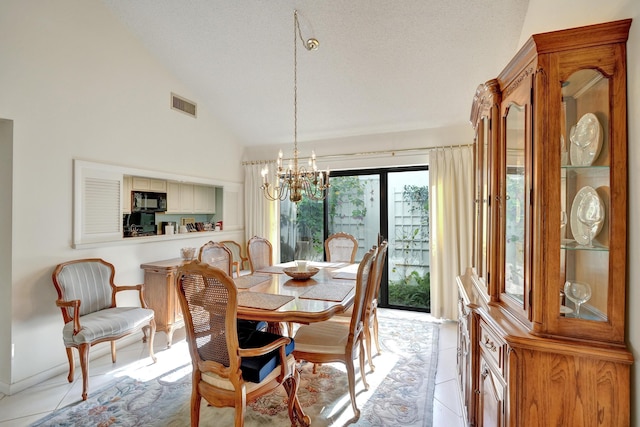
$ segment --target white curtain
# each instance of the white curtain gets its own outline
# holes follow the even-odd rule
[[[436,149],[429,154],[430,210],[431,274],[430,278],[431,294],[431,314],[438,318],[457,319],[457,291],[455,278],[471,265],[473,233],[473,146],[460,146],[456,147]]]
[[[244,193],[245,197],[245,243],[249,239],[254,236],[264,237],[271,242],[273,249],[274,263],[279,262],[280,246],[279,230],[280,226],[279,215],[279,201],[270,201],[265,198],[260,187],[262,183],[262,177],[261,172],[263,165],[257,164],[245,165],[245,189]]]

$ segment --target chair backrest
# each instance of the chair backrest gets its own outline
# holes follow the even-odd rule
[[[355,293],[350,328],[350,339],[354,338],[361,331],[364,319],[364,313],[366,309],[366,297],[368,285],[370,281],[370,277],[372,273],[373,260],[376,252],[375,248],[371,248],[364,256],[359,265],[356,277]]]
[[[244,262],[246,258],[242,256],[242,248],[240,244],[234,241],[221,241],[220,243],[230,250],[232,254],[232,259],[234,264],[238,265],[238,269],[240,270],[244,269]]]
[[[379,246],[373,267],[374,272],[373,293],[372,299],[378,299],[382,276],[388,249],[388,241],[384,240]]]
[[[115,307],[115,286],[114,282],[115,270],[113,265],[99,258],[75,260],[60,264],[56,267],[52,275],[52,279],[58,294],[58,299],[66,301],[80,300],[79,315],[81,316],[107,308]],[[73,319],[75,315],[73,308],[61,307],[65,324]]]
[[[328,237],[325,242],[325,249],[327,261],[332,262],[345,262],[354,263],[358,248],[358,244],[356,238],[350,234],[343,232],[337,232]]]
[[[257,236],[254,236],[248,241],[247,248],[248,257],[252,273],[261,268],[273,265],[272,254],[272,245],[268,240]]]
[[[225,246],[220,243],[211,241],[204,244],[199,250],[198,261],[205,263],[211,266],[219,268],[226,272],[228,275],[232,275],[232,264],[233,264],[231,251]]]
[[[177,294],[184,317],[189,349],[195,370],[204,361],[213,362],[218,372],[238,372],[240,364],[236,321],[237,315],[237,289],[231,277],[223,270],[198,261],[194,261],[179,268],[177,274]]]

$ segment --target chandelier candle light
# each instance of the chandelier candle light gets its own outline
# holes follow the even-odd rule
[[[315,152],[312,151],[308,170],[303,166],[299,166],[297,136],[297,38],[299,37],[305,47],[308,51],[317,50],[319,43],[317,39],[311,38],[305,41],[302,36],[298,20],[297,11],[294,11],[294,127],[294,143],[293,158],[286,169],[283,166],[283,153],[280,149],[277,161],[277,169],[275,173],[275,187],[270,184],[268,179],[269,171],[267,165],[261,170],[262,180],[261,188],[267,200],[285,200],[287,195],[292,202],[298,203],[302,198],[303,194],[308,198],[314,200],[322,200],[326,197],[329,186],[329,171],[318,171]]]

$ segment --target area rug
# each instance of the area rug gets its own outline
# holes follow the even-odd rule
[[[373,359],[375,369],[372,373],[367,365],[365,374],[370,389],[365,392],[358,368],[356,372],[357,403],[361,411],[361,417],[354,423],[344,365],[337,363],[318,366],[315,374],[310,363],[297,364],[302,376],[298,396],[305,413],[311,417],[311,426],[405,426],[428,427],[432,425],[439,324],[431,322],[399,319],[388,315],[380,318],[380,336],[382,353]],[[89,399],[55,411],[31,426],[128,426],[182,427],[190,424],[191,366],[185,342],[185,356],[179,365],[148,380],[124,376],[98,391],[90,393]],[[271,394],[248,403],[245,420],[246,427],[279,426],[290,426],[284,389],[280,388]],[[233,426],[234,412],[233,408],[215,408],[202,403],[200,425],[220,427]]]

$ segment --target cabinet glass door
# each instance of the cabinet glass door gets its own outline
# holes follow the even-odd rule
[[[560,253],[561,279],[559,285],[560,303],[560,315],[569,318],[575,318],[606,322],[609,290],[609,212],[611,189],[610,184],[609,79],[597,70],[585,69],[573,73],[562,85],[561,151],[560,196],[560,215],[561,249]]]
[[[504,293],[524,305],[525,299],[526,273],[525,269],[526,229],[526,215],[527,207],[525,171],[525,107],[511,102],[508,108],[505,120],[506,157],[504,214],[505,218],[504,229],[505,234],[504,269]]]
[[[481,118],[478,128],[477,145],[478,176],[477,174],[478,183],[476,196],[477,206],[477,220],[476,224],[477,230],[476,234],[477,238],[476,246],[477,256],[475,263],[478,275],[481,281],[481,285],[485,287],[485,292],[488,292],[489,268],[489,255],[488,250],[489,244],[488,240],[490,235],[490,169],[489,158],[490,125],[489,118],[485,116]]]

